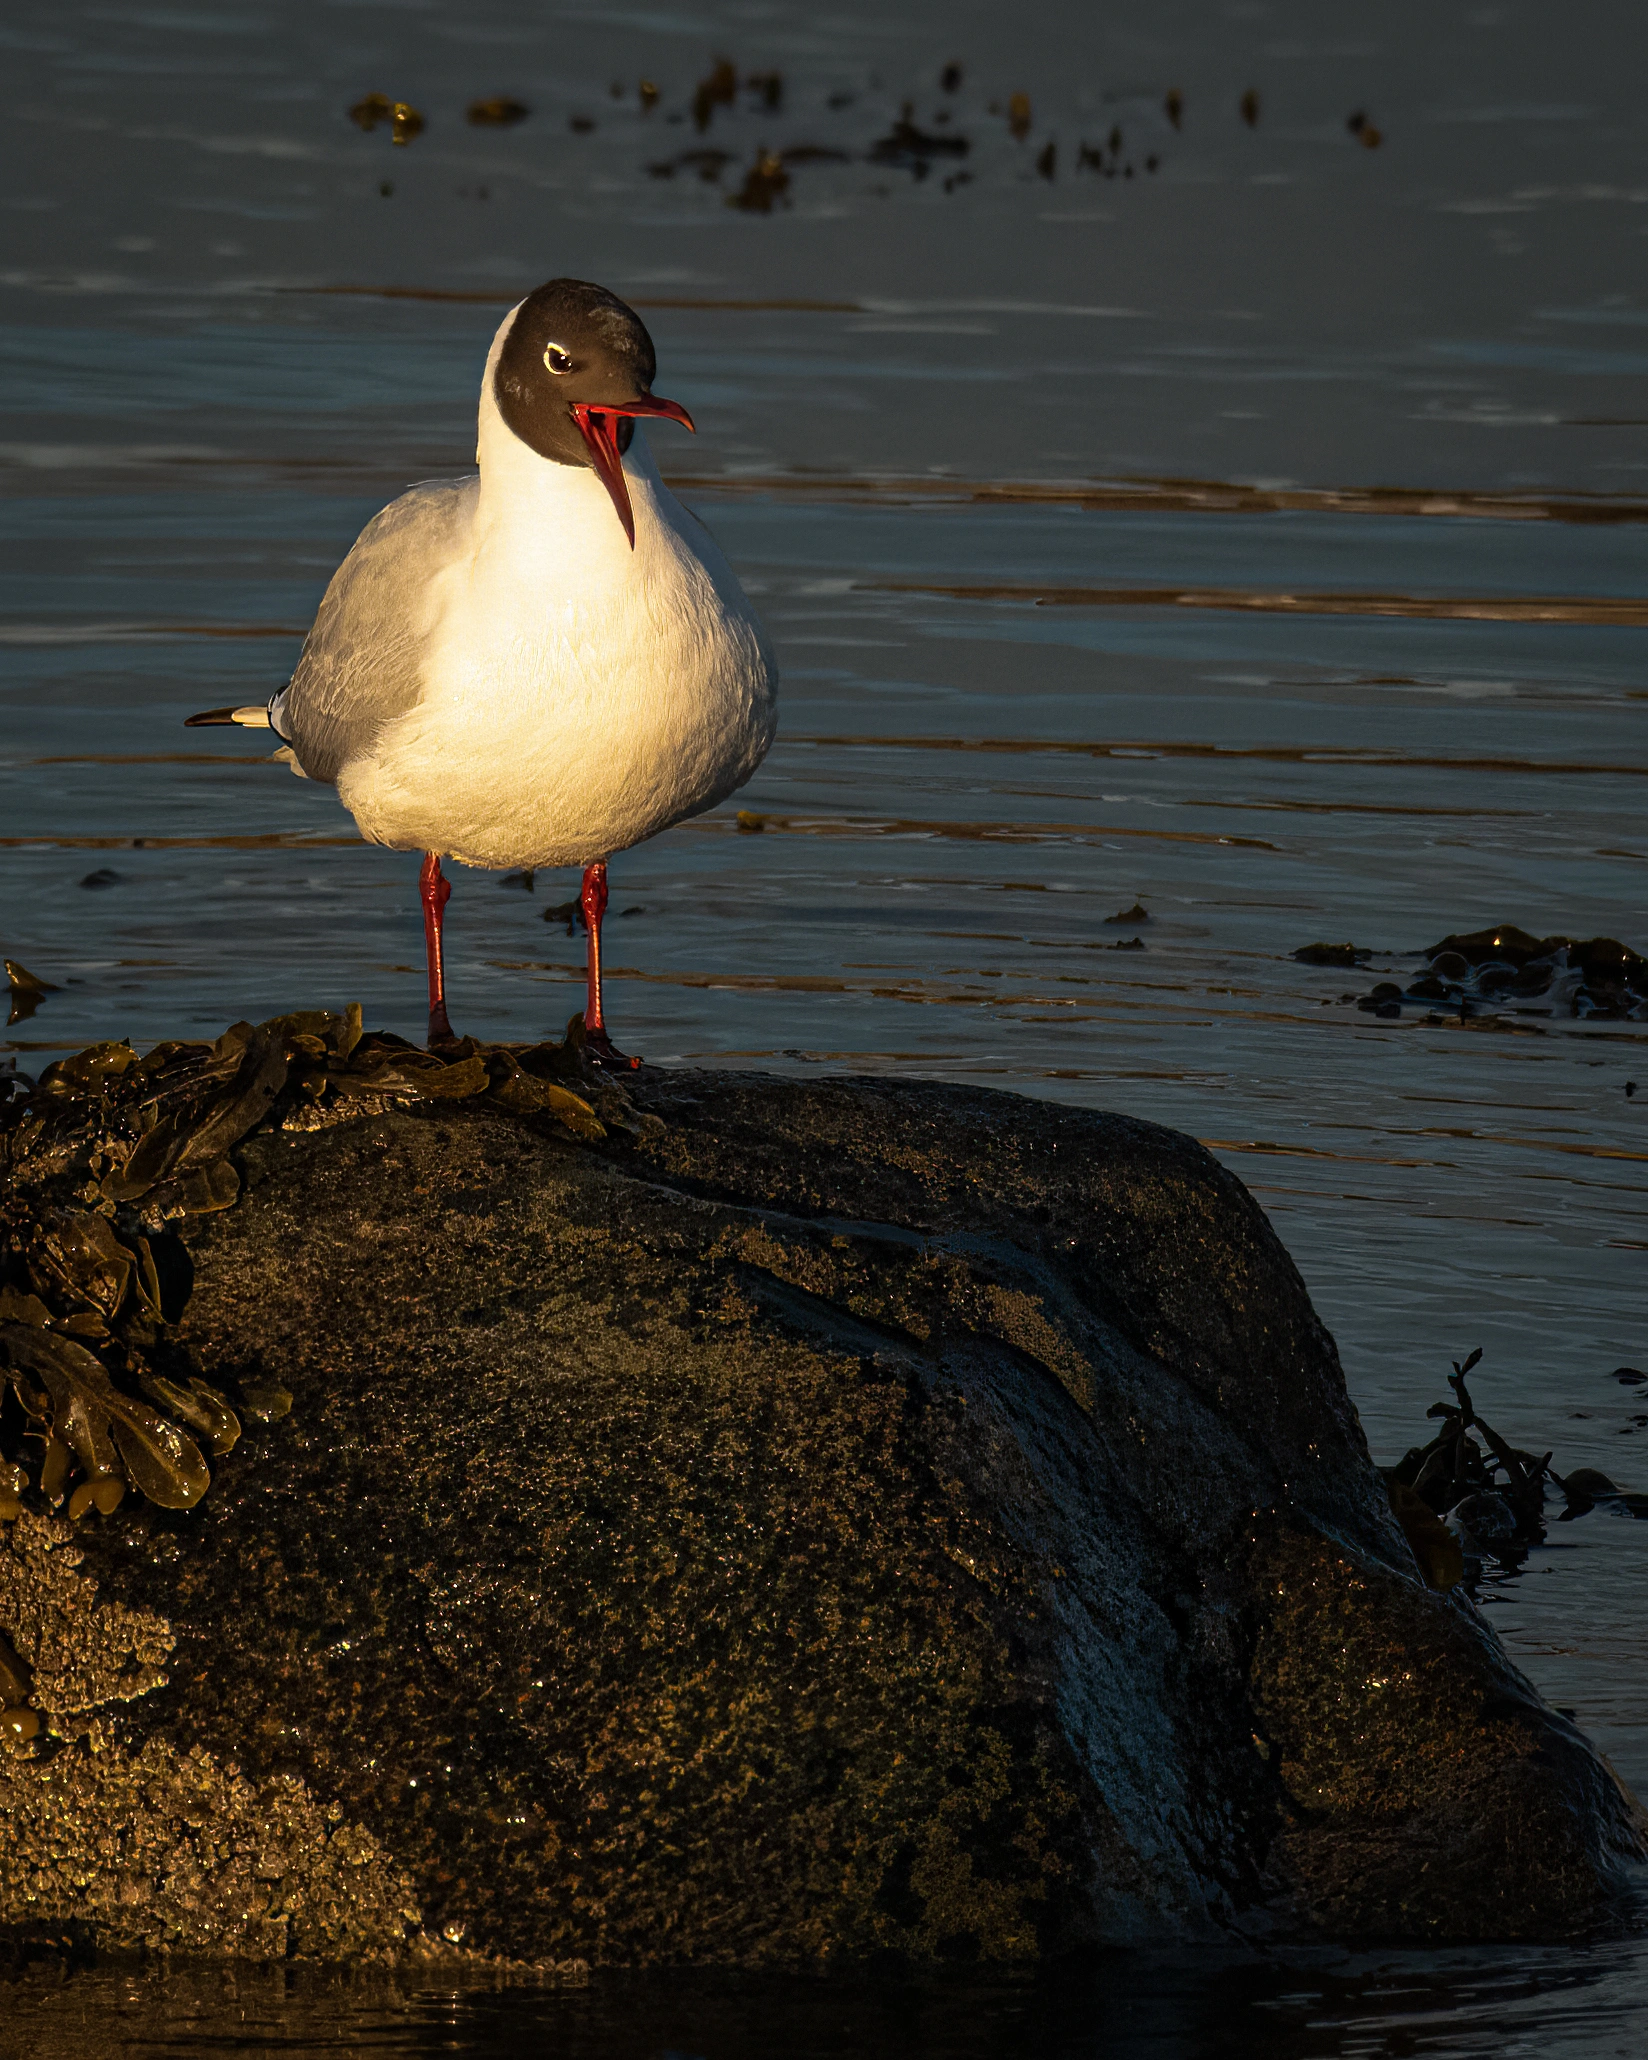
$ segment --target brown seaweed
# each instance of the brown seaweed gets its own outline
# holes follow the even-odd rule
[[[509,96],[496,96],[471,102],[466,111],[466,119],[471,125],[493,127],[513,126],[526,119],[531,111],[527,105]]]
[[[755,105],[768,112],[777,112],[782,108],[784,93],[784,79],[781,71],[772,71],[745,74],[744,86]]]
[[[71,1307],[88,1306],[106,1321],[113,1318],[124,1303],[136,1270],[135,1255],[124,1246],[104,1218],[83,1212],[52,1208],[43,1212],[25,1259],[32,1283],[41,1295]]]
[[[57,986],[41,979],[17,961],[8,958],[3,961],[9,996],[8,1027],[31,1019],[48,994],[61,991]]]
[[[142,1377],[145,1390],[173,1416],[180,1418],[209,1442],[214,1456],[221,1456],[233,1449],[241,1434],[240,1419],[226,1397],[198,1377],[191,1377],[186,1388],[158,1374],[149,1373]]]
[[[1402,1480],[1387,1475],[1387,1492],[1392,1510],[1429,1585],[1443,1591],[1462,1580],[1466,1569],[1462,1544],[1421,1496]]]
[[[443,1104],[478,1101],[586,1145],[651,1128],[620,1089],[589,1065],[577,1016],[562,1041],[507,1048],[465,1038],[435,1054],[386,1032],[365,1032],[358,1004],[342,1010],[292,1011],[259,1024],[237,1023],[214,1042],[166,1041],[140,1057],[127,1043],[104,1043],[57,1062],[0,1109],[0,1283],[0,1522],[14,1519],[31,1500],[79,1518],[113,1514],[130,1486],[165,1508],[190,1509],[211,1484],[202,1445],[221,1458],[239,1442],[244,1422],[275,1423],[291,1411],[293,1396],[273,1382],[245,1386],[235,1398],[206,1381],[169,1334],[187,1299],[187,1262],[172,1225],[234,1206],[242,1189],[232,1150],[258,1127],[310,1127],[397,1100]]]
[[[657,161],[647,166],[648,175],[655,178],[673,178],[678,170],[696,170],[701,179],[708,183],[716,182],[726,165],[732,161],[732,152],[706,147],[682,152],[672,159]]]
[[[971,148],[969,138],[957,135],[937,135],[917,127],[913,119],[913,105],[906,101],[890,131],[872,145],[868,154],[871,162],[910,170],[918,178],[925,177],[934,158],[962,158]]]
[[[1537,937],[1515,925],[1504,924],[1471,933],[1453,933],[1426,949],[1427,969],[1403,985],[1388,981],[1359,999],[1358,1006],[1377,1014],[1400,1014],[1403,1004],[1423,1004],[1457,1014],[1465,1021],[1490,1010],[1587,1019],[1648,1021],[1648,960],[1615,938],[1576,938],[1561,934]]]
[[[1490,1561],[1511,1574],[1519,1570],[1531,1549],[1545,1542],[1546,1486],[1557,1488],[1565,1503],[1556,1521],[1569,1522],[1600,1505],[1630,1517],[1648,1517],[1648,1496],[1623,1491],[1597,1470],[1580,1467],[1563,1476],[1553,1468],[1553,1452],[1533,1453],[1516,1447],[1479,1415],[1467,1379],[1482,1359],[1480,1347],[1455,1364],[1449,1378],[1454,1400],[1433,1405],[1427,1414],[1442,1427],[1426,1444],[1411,1448],[1395,1466],[1383,1469],[1394,1509],[1429,1579],[1438,1553],[1437,1525],[1454,1538],[1463,1556],[1463,1578],[1474,1581]]]
[[[226,1093],[188,1121],[181,1114],[161,1117],[138,1140],[126,1162],[105,1177],[100,1190],[104,1199],[115,1202],[134,1201],[166,1177],[181,1178],[216,1163],[267,1114],[287,1077],[288,1063],[280,1037],[272,1031],[256,1031],[250,1024],[236,1024],[213,1049],[214,1053],[239,1060]]]
[[[0,1355],[15,1385],[17,1372],[36,1377],[49,1399],[53,1441],[67,1447],[91,1487],[124,1476],[161,1507],[192,1508],[210,1484],[210,1474],[197,1446],[171,1423],[115,1388],[101,1362],[86,1348],[51,1331],[6,1322],[0,1325]],[[38,1416],[37,1391],[24,1388],[22,1405],[31,1416]]]
[[[242,1382],[240,1386],[240,1396],[244,1412],[258,1422],[266,1424],[279,1421],[291,1413],[294,1398],[290,1391],[274,1383]]]
[[[699,81],[695,89],[692,105],[693,123],[700,133],[708,129],[717,108],[733,106],[736,101],[738,89],[738,73],[729,59],[718,59],[709,74]]]
[[[1429,1023],[1442,1024],[1451,1015],[1466,1023],[1486,1014],[1648,1022],[1648,959],[1615,937],[1576,938],[1565,934],[1536,935],[1513,924],[1500,924],[1472,932],[1450,934],[1417,955],[1426,960],[1425,969],[1402,979],[1383,979],[1364,994],[1343,996],[1364,1012],[1394,1021],[1410,1006],[1424,1007]],[[1359,969],[1375,956],[1373,949],[1320,941],[1294,950],[1289,956],[1305,965]]]
[[[421,111],[405,102],[392,100],[384,94],[374,92],[366,95],[348,109],[349,118],[364,131],[374,131],[384,120],[390,124],[392,142],[400,147],[408,144],[425,128],[425,118]]]
[[[749,212],[771,213],[775,202],[786,196],[790,183],[790,176],[782,157],[763,148],[746,174],[744,183],[738,193],[728,196],[725,205]]]

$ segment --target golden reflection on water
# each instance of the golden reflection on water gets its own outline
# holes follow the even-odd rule
[[[1636,626],[1648,625],[1648,600],[1633,596],[1550,597],[1532,596],[1453,597],[1373,592],[1292,592],[1236,587],[1124,587],[1033,585],[1024,582],[948,584],[876,580],[857,583],[863,591],[928,594],[958,600],[1085,608],[1176,608],[1309,615],[1388,617],[1397,619]]]
[[[1063,739],[859,734],[786,736],[787,742],[824,747],[1018,754],[1061,754],[1100,758],[1191,758],[1237,763],[1251,761],[1308,766],[1339,766],[1375,769],[1436,769],[1459,773],[1494,772],[1648,777],[1648,764],[1500,757],[1464,754],[1428,755],[1369,747],[1291,746],[1280,745],[1242,746],[1189,740],[1089,741]]]

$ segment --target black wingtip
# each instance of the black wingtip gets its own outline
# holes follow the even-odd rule
[[[232,706],[197,713],[185,719],[184,727],[192,727],[230,725],[234,724],[236,711]]]

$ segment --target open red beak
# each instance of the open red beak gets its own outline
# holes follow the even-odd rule
[[[647,395],[622,403],[600,405],[572,403],[571,411],[590,452],[593,467],[607,489],[633,551],[635,543],[634,521],[618,445],[618,424],[623,417],[661,417],[676,421],[695,433],[694,425],[687,411],[676,402]]]

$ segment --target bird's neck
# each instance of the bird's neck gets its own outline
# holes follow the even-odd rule
[[[519,563],[553,561],[565,575],[600,581],[629,577],[646,554],[647,530],[657,521],[657,496],[661,486],[645,437],[639,426],[624,461],[637,528],[638,551],[632,552],[606,488],[590,466],[560,464],[540,456],[508,427],[494,402],[490,373],[482,389],[477,450],[480,474],[476,537],[486,551],[499,553]]]

